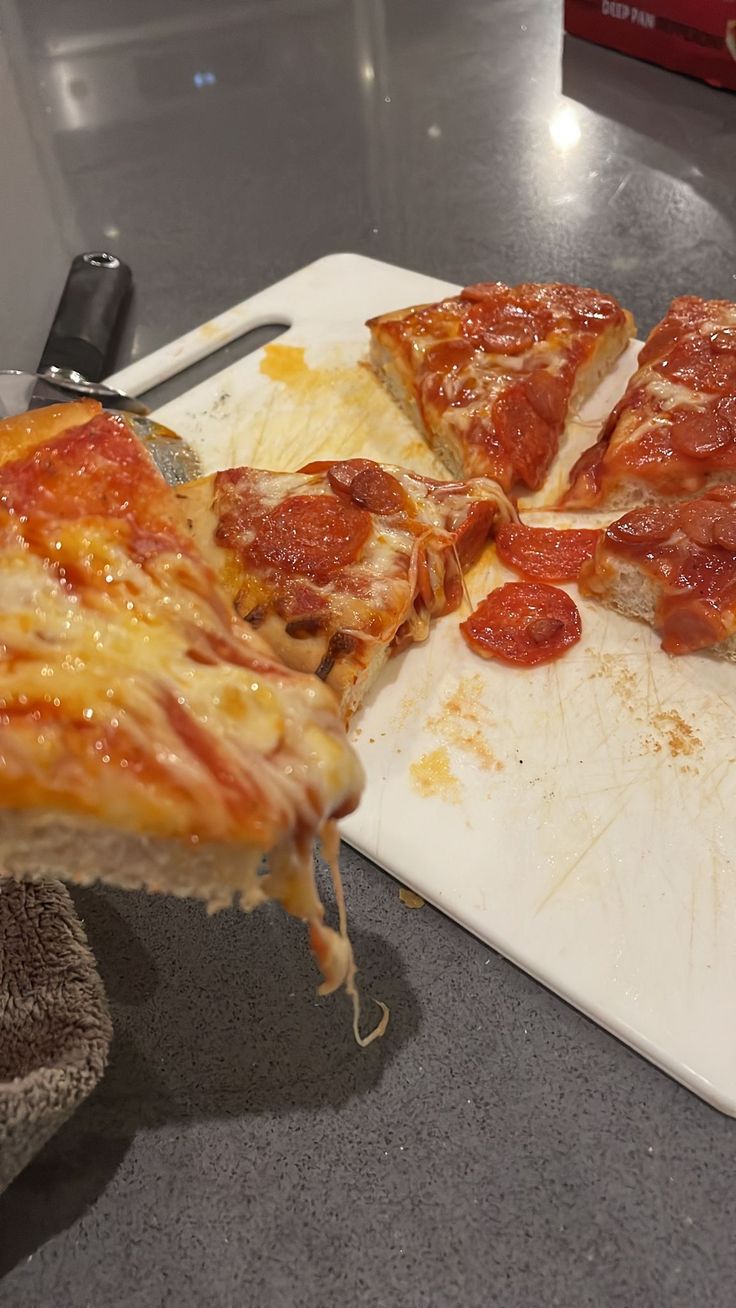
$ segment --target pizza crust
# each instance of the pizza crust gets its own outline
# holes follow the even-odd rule
[[[425,424],[414,396],[412,380],[404,375],[400,360],[387,344],[372,333],[369,354],[369,362],[376,375],[402,410],[410,419],[428,446],[438,457],[454,478],[461,479],[468,474],[464,470],[464,457],[461,444],[447,423],[431,432]]]
[[[24,879],[41,880],[52,877],[85,885],[98,881],[124,889],[144,890],[201,899],[213,910],[228,906],[236,899],[242,908],[251,909],[268,898],[261,887],[258,874],[263,851],[242,843],[206,842],[196,844],[173,838],[149,836],[126,831],[80,815],[66,815],[54,809],[0,809],[0,863],[7,874]]]
[[[602,380],[612,369],[635,333],[636,328],[633,316],[628,310],[624,310],[625,320],[623,324],[611,328],[601,335],[589,359],[578,370],[568,409],[568,420],[576,415],[584,403],[593,393]]]
[[[607,553],[604,560],[596,563],[595,569],[581,575],[579,588],[585,596],[596,600],[627,618],[642,622],[656,630],[655,616],[661,589],[655,580],[647,575],[635,562],[619,558]],[[736,633],[724,640],[696,652],[736,662]]]
[[[642,479],[629,479],[622,481],[592,507],[617,513],[647,505],[673,503],[683,501],[695,495],[705,494],[709,491],[723,485],[733,485],[736,477],[733,472],[726,471],[712,474],[703,482],[696,485],[681,484],[679,489],[668,493],[658,489],[649,482]],[[591,505],[586,501],[575,502],[574,497],[563,496],[562,504],[565,509],[572,508],[588,509]]]

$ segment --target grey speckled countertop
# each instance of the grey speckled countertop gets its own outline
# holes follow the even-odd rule
[[[355,940],[365,979],[393,1006],[390,1035],[362,1054],[347,1037],[344,1000],[313,1001],[314,974],[298,928],[276,912],[208,917],[199,905],[97,890],[76,895],[112,1001],[116,1035],[111,1067],[100,1090],[0,1201],[0,1302],[10,1308],[64,1308],[433,1306],[686,1308],[734,1304],[736,1128],[430,908],[406,910],[391,879],[348,851],[345,873]],[[138,288],[120,360],[136,357],[317,256],[340,248],[360,251],[454,280],[555,278],[598,284],[627,302],[646,331],[675,292],[736,295],[736,97],[561,36],[560,5],[552,0],[255,0],[204,5],[198,0],[2,0],[0,63],[3,199],[0,209],[0,356],[7,367],[34,364],[71,255],[84,248],[112,247],[134,266]]]

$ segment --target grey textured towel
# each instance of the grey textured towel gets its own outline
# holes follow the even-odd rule
[[[0,1193],[95,1087],[104,1071],[112,1030],[103,987],[79,920],[67,892],[59,882],[23,883],[0,877]]]

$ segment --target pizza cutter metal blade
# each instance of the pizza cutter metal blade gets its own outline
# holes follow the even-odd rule
[[[108,410],[119,413],[136,436],[145,444],[166,480],[174,485],[200,476],[201,468],[197,454],[178,434],[147,417],[148,408],[142,401],[107,386],[101,380],[109,371],[121,324],[132,291],[132,274],[127,264],[108,252],[87,252],[73,260],[36,373],[0,369],[0,419],[38,407],[82,397],[98,399]]]

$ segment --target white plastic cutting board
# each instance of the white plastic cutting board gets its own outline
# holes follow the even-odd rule
[[[736,742],[736,669],[706,657],[668,658],[649,629],[594,607],[577,596],[585,630],[581,643],[558,663],[520,671],[480,660],[463,645],[456,615],[437,623],[428,641],[392,660],[351,730],[369,780],[359,811],[341,824],[346,840],[718,1108],[736,1116]],[[366,455],[445,475],[360,360],[367,349],[366,317],[390,308],[437,298],[456,288],[417,274],[349,254],[318,261],[116,376],[115,384],[136,394],[259,323],[291,323],[280,342],[239,361],[155,414],[195,444],[206,470],[247,462],[270,468],[296,467],[317,456]],[[576,451],[592,440],[599,419],[623,388],[637,355],[634,346],[582,414],[591,424],[574,428],[556,474],[559,482]],[[474,603],[507,575],[489,551],[468,579]]]

